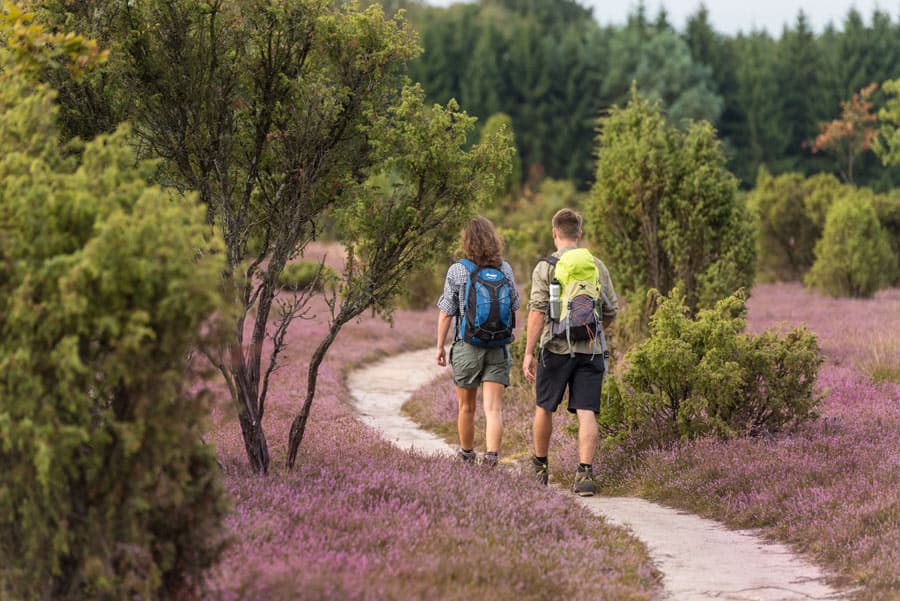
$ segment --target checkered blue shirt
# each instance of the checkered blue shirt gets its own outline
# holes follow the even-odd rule
[[[465,287],[468,277],[468,271],[465,266],[458,262],[454,262],[449,268],[445,279],[444,290],[437,303],[437,307],[446,314],[452,316],[460,316],[462,312],[461,308],[464,307]],[[519,296],[511,266],[506,261],[502,261],[501,270],[510,283],[511,307],[513,311],[518,310],[520,303]]]

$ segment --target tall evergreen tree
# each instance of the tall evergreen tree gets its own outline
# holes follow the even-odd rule
[[[742,124],[742,114],[740,106],[739,93],[736,73],[739,65],[739,58],[732,39],[716,33],[709,21],[709,12],[702,3],[697,12],[690,16],[687,22],[684,37],[690,50],[694,62],[709,67],[714,85],[713,89],[722,99],[723,105],[721,114],[715,123],[725,149],[730,158],[732,169],[736,167],[736,155],[737,151],[736,138]]]
[[[501,32],[491,21],[481,27],[481,31],[474,48],[473,60],[467,60],[467,70],[460,83],[460,98],[470,112],[475,115],[486,117],[501,111],[502,95],[506,85],[504,64],[508,45]]]
[[[634,88],[627,107],[613,109],[608,117],[602,119],[596,184],[592,190],[590,223],[598,224],[592,234],[615,269],[623,288],[636,307],[642,306],[642,293],[654,289],[665,295],[676,286],[680,287],[690,311],[709,306],[741,287],[752,284],[755,268],[754,243],[746,210],[736,194],[737,181],[725,168],[725,158],[712,126],[705,122],[694,122],[684,131],[667,124],[658,104],[643,100]]]
[[[723,106],[722,98],[714,92],[715,85],[712,80],[710,67],[693,61],[687,43],[673,31],[664,30],[652,36],[640,49],[638,62],[634,74],[634,79],[643,95],[652,100],[660,99],[670,121],[677,124],[687,119],[702,119],[714,123],[719,119]]]
[[[774,158],[777,171],[792,170],[811,171],[810,153],[805,149],[809,140],[816,136],[818,122],[827,118],[829,112],[818,93],[822,86],[823,59],[814,33],[810,28],[805,14],[801,11],[792,30],[786,27],[777,46],[775,69],[780,104],[781,124],[786,134],[785,145]]]

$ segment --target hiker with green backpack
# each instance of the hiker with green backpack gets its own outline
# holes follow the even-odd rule
[[[445,346],[454,316],[456,320],[449,356],[458,404],[457,422],[460,445],[457,457],[466,463],[475,463],[474,438],[474,420],[478,387],[482,386],[485,421],[485,453],[480,463],[489,467],[497,466],[503,430],[501,403],[505,388],[509,385],[512,360],[508,346],[514,340],[515,313],[519,306],[519,297],[511,267],[502,258],[503,243],[491,221],[483,217],[474,217],[462,232],[462,250],[465,257],[450,266],[445,279],[444,291],[437,304],[439,310],[437,337],[436,363],[441,366],[449,364]]]
[[[536,385],[536,404],[533,428],[533,448],[532,466],[538,480],[544,485],[549,481],[548,453],[552,427],[552,416],[568,391],[568,411],[577,414],[579,463],[575,476],[574,492],[582,496],[592,496],[595,489],[592,466],[598,439],[596,416],[599,412],[604,377],[608,371],[608,358],[604,330],[615,319],[618,309],[617,300],[607,268],[586,249],[577,247],[583,235],[581,215],[570,209],[561,209],[552,218],[552,232],[556,252],[538,262],[533,271],[527,328],[526,346],[522,369],[526,379]],[[535,350],[539,343],[539,354],[535,358]]]

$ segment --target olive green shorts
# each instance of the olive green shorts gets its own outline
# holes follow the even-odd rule
[[[450,361],[453,371],[454,385],[463,388],[475,388],[485,381],[496,382],[508,387],[510,380],[510,372],[512,365],[512,359],[508,347],[492,348],[484,348],[474,346],[461,340],[456,340],[450,350]]]

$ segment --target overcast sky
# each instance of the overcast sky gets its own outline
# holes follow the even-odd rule
[[[841,29],[845,16],[851,7],[855,7],[863,16],[866,22],[870,24],[872,11],[877,8],[890,13],[895,22],[900,14],[900,0],[704,0],[710,15],[710,20],[716,30],[722,33],[733,34],[738,32],[764,28],[775,36],[779,35],[785,22],[793,23],[802,8],[814,30],[821,31],[830,21]],[[621,24],[638,4],[637,0],[579,0],[583,5],[592,7],[596,19],[602,23]],[[658,13],[660,6],[665,6],[671,23],[680,30],[684,27],[687,17],[696,12],[702,0],[644,0],[647,11],[651,17]]]
[[[733,35],[739,31],[748,32],[755,29],[765,29],[776,38],[780,35],[785,23],[793,24],[800,10],[804,11],[812,28],[819,33],[830,22],[840,29],[847,13],[854,6],[863,16],[866,23],[870,23],[873,10],[878,8],[891,14],[892,20],[897,21],[900,16],[900,0],[704,0],[710,15],[710,20],[715,29],[721,33]],[[595,18],[602,24],[622,24],[638,4],[638,0],[577,0],[582,4],[592,8]],[[665,6],[671,23],[679,30],[683,30],[687,17],[696,12],[702,0],[644,0],[649,17],[655,17],[661,6]],[[444,6],[459,0],[424,0],[430,4]]]

